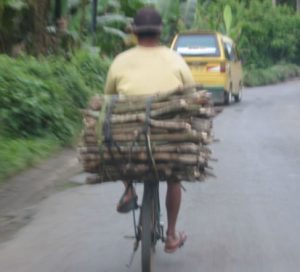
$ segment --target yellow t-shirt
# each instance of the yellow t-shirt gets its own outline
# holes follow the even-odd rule
[[[182,57],[177,53],[170,49],[164,46],[150,47],[137,46],[118,55],[113,62],[109,70],[107,77],[105,89],[105,94],[136,95],[151,95],[155,93],[169,91],[185,85],[190,85],[194,83],[193,77],[189,68]]]

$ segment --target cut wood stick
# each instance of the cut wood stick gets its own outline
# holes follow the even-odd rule
[[[137,173],[151,172],[153,171],[152,166],[147,163],[140,162],[132,164],[125,163],[121,163],[117,165],[115,164],[105,164],[105,168],[101,168],[102,166],[101,164],[98,168],[99,173],[104,173],[104,172],[108,173],[111,172],[112,174],[115,173],[120,176],[120,174],[127,173]],[[189,165],[182,166],[182,165],[178,166],[178,163],[162,162],[160,162],[156,164],[156,170],[162,172],[168,173],[171,174],[175,172],[179,172],[183,173],[185,172],[189,172],[193,175],[197,176],[200,170],[200,168],[195,166]],[[94,162],[85,162],[86,167],[93,167],[96,165],[92,163]],[[124,177],[119,177],[119,179],[121,178],[122,179]],[[118,171],[119,168],[122,171]]]
[[[95,137],[93,138],[97,139],[97,135],[96,130],[95,128],[86,128],[83,132],[83,137]]]
[[[134,133],[141,133],[145,131],[144,125],[143,127],[141,124],[141,126],[134,129],[130,128],[118,129],[112,128],[112,133],[113,135],[118,134],[126,133],[130,133],[134,131]],[[150,133],[153,134],[165,134],[169,132],[169,130],[161,128],[151,128]]]
[[[164,91],[158,90],[156,94],[151,96],[154,103],[156,102],[169,101],[171,96],[177,95],[181,95],[194,93],[198,90],[203,90],[202,86],[198,84],[193,84],[195,85],[184,86],[178,87],[178,88],[174,90]],[[130,100],[134,103],[138,102],[139,103],[143,102],[141,101],[146,101],[149,97],[149,95],[139,95],[137,96],[130,96]],[[128,101],[128,97],[126,97],[118,96],[118,103],[126,102]]]
[[[152,109],[163,107],[171,101],[178,99],[190,99],[193,103],[200,104],[205,104],[210,101],[210,94],[205,91],[198,91],[204,88],[200,85],[192,85],[178,88],[174,90],[163,92],[158,92],[156,95],[152,96],[153,103],[152,104]],[[88,108],[95,111],[100,111],[105,103],[104,102],[106,98],[114,99],[116,106],[113,110],[113,112],[118,113],[125,113],[137,111],[145,109],[145,104],[149,96],[131,96],[130,99],[126,97],[111,95],[113,96],[104,96],[96,95],[90,100]]]
[[[98,144],[98,141],[95,137],[91,136],[85,136],[83,137],[84,143],[88,146],[92,146],[90,145],[94,146]]]
[[[146,108],[146,103],[131,103],[127,104],[121,105],[117,107],[114,107],[113,112],[113,114],[119,114],[138,113],[144,113]],[[175,104],[175,107],[179,104],[181,100],[184,100],[182,98],[178,98],[171,101],[167,101],[154,103],[151,104],[151,108],[152,112],[154,110],[165,109],[165,108]]]
[[[140,127],[145,122],[146,118],[145,114],[135,114],[131,115],[126,115],[122,116],[112,115],[111,121],[111,125],[115,128],[121,128],[132,127],[130,128]],[[191,130],[191,126],[188,122],[180,121],[174,120],[176,121],[168,120],[158,120],[150,119],[150,126],[155,128],[159,128],[176,131],[177,130],[184,130],[188,131]],[[88,116],[92,116],[89,118],[98,118],[99,112],[97,112],[91,111],[87,110],[82,111]],[[93,128],[92,124],[86,128]],[[93,125],[96,126],[96,122],[94,122]]]
[[[125,178],[120,176],[120,174],[133,173],[140,174],[153,171],[151,165],[145,163],[125,164],[119,163],[121,164],[115,165],[105,165],[105,169],[98,168],[101,174],[102,173],[107,172],[105,173],[110,173],[110,175],[116,174],[119,179]],[[156,170],[160,172],[161,173],[166,173],[169,175],[171,175],[176,172],[179,173],[190,172],[191,174],[196,176],[199,175],[199,168],[197,167],[192,166],[182,167],[178,167],[178,164],[170,163],[157,163],[156,166]],[[116,167],[120,169],[120,171],[116,171]]]
[[[210,133],[212,129],[212,121],[208,119],[204,119],[193,117],[192,117],[190,121],[191,121],[191,125],[193,129],[199,132],[206,132]]]
[[[84,120],[84,127],[87,129],[93,129],[95,128],[97,124],[97,119],[96,121],[95,117],[93,117],[86,115],[83,120]]]
[[[169,104],[164,106],[164,107],[152,110],[151,108],[150,117],[156,117],[175,112],[177,113],[187,109],[188,105],[186,101],[183,99],[179,99],[181,100],[177,100],[169,102]]]
[[[90,101],[89,100],[88,108],[95,111],[100,111],[104,104],[104,100],[105,100],[104,96],[96,95],[92,97]]]
[[[207,148],[203,146],[199,146],[193,143],[185,143],[183,144],[179,144],[173,145],[169,144],[165,145],[158,145],[152,144],[152,152],[168,152],[187,153],[196,154],[200,152],[202,153],[211,154],[211,151]],[[80,147],[77,149],[79,153],[83,154],[92,153],[99,154],[99,152],[108,152],[108,148],[105,145],[101,147],[102,148],[96,146],[84,147]],[[120,150],[122,153],[126,153],[133,152],[131,153],[142,152],[146,152],[147,150],[145,146],[120,146]],[[112,147],[112,152],[118,152],[120,151],[116,147]]]
[[[179,103],[183,100],[184,101],[188,104],[195,105],[209,105],[210,101],[210,95],[209,95],[205,92],[199,92],[195,93],[192,93],[188,95],[178,96],[174,97],[170,97],[170,100],[168,101],[152,103],[151,106],[151,110],[154,110],[163,109],[175,103]],[[121,114],[133,112],[144,112],[146,107],[146,105],[142,103],[129,103],[131,104],[127,104],[117,107],[116,106],[113,110],[113,114]]]
[[[115,135],[132,134],[136,136],[143,133],[145,130],[146,129],[142,126],[134,128],[130,128],[116,129],[112,128],[111,132],[112,134],[113,139]],[[88,129],[90,130],[85,130],[82,135],[89,142],[93,141],[97,141],[98,138],[96,130],[94,130]],[[173,129],[171,130],[159,128],[151,128],[150,131],[151,135],[164,135],[169,133],[169,131],[174,131]],[[183,130],[187,132],[191,131],[191,129],[187,126],[188,129]],[[175,131],[179,131],[179,129],[178,129]]]
[[[128,97],[116,95],[109,95],[103,96],[95,95],[91,100],[89,104],[89,108],[93,110],[101,110],[104,104],[106,97],[115,100],[116,106],[122,108],[122,107],[127,108],[135,107],[137,104],[145,104],[148,99],[149,99],[150,95],[143,95],[131,96],[129,101]],[[151,96],[153,103],[166,101],[168,102],[172,96],[176,96],[191,94],[195,93],[197,89],[198,90],[203,89],[201,85],[197,84],[193,85],[180,87],[176,89],[162,92],[158,90],[157,93]]]
[[[179,131],[183,130],[187,131],[191,130],[191,124],[185,121],[177,120],[158,120],[150,119],[150,127],[153,128],[162,129],[166,129],[172,131]],[[143,128],[145,123],[141,122],[130,122],[128,123],[122,123],[112,124],[112,129],[120,130],[125,129],[130,129]]]
[[[154,153],[153,158],[158,162],[162,161],[171,162],[181,163],[187,165],[201,165],[205,166],[207,163],[207,159],[200,155],[194,154],[186,154],[166,153]],[[105,153],[102,155],[107,164],[109,161],[113,161],[115,163],[122,163],[122,161],[128,161],[128,157],[122,155],[117,153],[113,155],[113,159],[112,157],[109,153]],[[133,153],[131,156],[132,161],[144,162],[148,162],[149,160],[148,154],[145,152],[141,152],[139,153]],[[82,156],[82,160],[85,161],[91,161],[100,163],[101,161],[101,156],[99,155],[91,154],[87,154]]]
[[[155,110],[151,110],[150,115],[150,117],[156,117],[172,113],[173,112],[179,112],[187,109],[187,103],[183,100],[178,100],[180,101],[176,101],[176,103],[170,103],[168,107],[163,108]],[[122,123],[139,121],[140,122],[145,122],[146,118],[146,114],[144,113],[140,113],[138,114],[134,114],[114,115],[114,113],[111,117],[111,123]]]
[[[205,91],[199,91],[197,92],[179,96],[172,96],[170,97],[170,101],[182,99],[187,100],[185,101],[189,104],[206,105],[211,105],[211,94],[210,94]]]
[[[200,107],[196,105],[188,105],[187,107],[187,111],[190,116],[199,117],[211,118],[215,116],[215,112],[212,107]]]
[[[150,119],[150,126],[154,128],[160,128],[170,130],[175,130],[173,131],[180,130],[189,131],[191,130],[191,126],[189,123],[180,121],[162,121]]]
[[[108,171],[105,171],[98,173],[98,181],[101,182],[109,181],[124,180],[128,179],[130,180],[134,179],[138,181],[141,181],[147,182],[153,180],[153,173],[149,166],[144,164],[136,164],[134,168],[127,165],[120,165],[119,167],[120,171],[116,171],[116,167],[108,167]],[[172,165],[163,165],[157,164],[157,170],[161,181],[167,180],[175,182],[188,179],[190,181],[202,181],[205,177],[205,173],[201,172],[195,167],[189,167],[188,169],[184,170],[177,169],[172,167]],[[135,177],[139,176],[140,180]]]
[[[202,143],[206,144],[211,142],[211,140],[208,134],[204,132],[203,133],[199,133],[196,131],[192,130],[192,131],[185,133],[175,133],[151,135],[151,138],[150,138],[152,142],[167,142],[171,143],[178,142],[187,142]],[[140,139],[136,139],[136,135],[132,134],[121,134],[119,135],[113,135],[114,140],[117,141],[124,142],[141,141],[145,141],[145,140],[142,136]]]
[[[153,142],[167,142],[171,143],[178,142],[189,142],[207,144],[211,143],[212,141],[211,137],[205,132],[198,132],[194,130],[191,130],[193,131],[182,133],[178,133],[158,134],[154,134],[150,136],[150,140]],[[118,134],[112,135],[113,140],[117,142],[144,142],[146,138],[142,137],[137,137],[139,134],[135,131],[131,132],[133,133],[122,134]],[[89,144],[93,144],[94,142],[95,146],[98,142],[98,139],[94,136],[83,136],[85,143]]]
[[[151,105],[151,109],[154,110],[167,107],[172,103],[177,102],[182,99],[187,101],[187,103],[192,104],[205,105],[209,104],[210,100],[210,95],[205,91],[197,91],[199,92],[194,92],[181,95],[171,96],[168,101],[158,102],[153,102]],[[146,100],[142,101],[139,103],[134,102],[131,100],[127,99],[126,102],[121,103],[117,101],[115,106],[113,109],[113,114],[124,114],[140,112],[144,112],[146,107]],[[91,99],[91,101],[89,104],[89,109],[96,111],[100,111],[104,103],[104,97],[102,98],[97,95]]]
[[[168,107],[156,110],[150,111],[150,117],[154,118],[160,116],[168,114],[174,112],[177,114],[183,111],[193,116],[200,116],[208,118],[213,117],[215,113],[212,108],[200,107],[197,105],[188,105],[185,100],[180,100],[173,104]],[[145,122],[146,118],[146,113],[138,113],[136,114],[128,114],[120,115],[112,114],[110,122],[113,124],[118,123],[141,122]],[[80,111],[86,116],[97,118],[99,117],[99,111],[83,110]]]

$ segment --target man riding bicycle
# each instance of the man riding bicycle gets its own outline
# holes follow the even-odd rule
[[[105,87],[105,94],[136,95],[152,95],[159,92],[165,92],[186,85],[190,85],[194,83],[192,75],[187,65],[181,56],[167,47],[160,45],[160,36],[162,29],[162,19],[159,13],[153,8],[146,7],[139,10],[134,18],[133,31],[137,38],[138,42],[137,46],[118,55],[114,60],[109,70]],[[167,180],[166,204],[168,225],[166,234],[165,249],[166,253],[172,253],[178,249],[185,241],[187,237],[183,232],[176,233],[176,224],[181,202],[181,185],[179,181]],[[117,211],[123,213],[128,212],[136,207],[137,195],[130,182],[124,181],[125,191],[118,204]]]

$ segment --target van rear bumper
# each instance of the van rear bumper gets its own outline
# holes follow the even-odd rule
[[[225,91],[224,87],[214,86],[204,86],[204,90],[205,89],[212,94],[212,98],[214,103],[224,103],[224,91]]]

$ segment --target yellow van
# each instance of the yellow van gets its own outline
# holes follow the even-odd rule
[[[190,68],[196,82],[203,85],[208,90],[212,93],[213,99],[215,103],[219,103],[230,104],[230,103],[234,97],[235,102],[240,102],[242,95],[242,69],[241,62],[237,54],[234,42],[228,37],[217,32],[207,31],[198,31],[196,32],[188,32],[177,34],[172,43],[171,48],[183,56]]]

